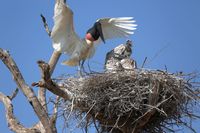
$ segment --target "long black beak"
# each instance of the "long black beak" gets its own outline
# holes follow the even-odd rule
[[[101,23],[100,22],[96,22],[95,27],[96,29],[99,33],[100,37],[105,44],[105,40],[103,35]]]

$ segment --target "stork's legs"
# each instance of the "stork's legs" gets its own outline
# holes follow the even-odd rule
[[[86,72],[84,68],[84,64],[85,60],[81,60],[83,61],[79,61],[78,70],[78,75],[79,77],[83,77],[83,73],[87,73]]]
[[[81,68],[84,73],[87,73],[85,70],[84,66],[85,60],[82,60],[81,64]]]
[[[78,71],[78,75],[79,77],[83,77],[81,69],[81,62],[79,60]]]

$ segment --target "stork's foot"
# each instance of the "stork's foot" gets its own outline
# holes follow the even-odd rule
[[[89,73],[84,69],[86,68],[82,67],[82,71],[84,75],[88,75]]]
[[[87,75],[89,75],[89,74],[83,67],[80,71],[79,69],[77,75],[79,77],[83,77]]]
[[[78,75],[79,78],[83,78],[83,74],[82,71],[78,71],[77,75]]]

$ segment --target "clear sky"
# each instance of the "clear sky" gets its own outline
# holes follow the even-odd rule
[[[134,44],[133,49],[133,56],[140,67],[145,57],[149,57],[145,68],[158,69],[164,69],[165,65],[167,66],[169,72],[173,72],[182,71],[187,73],[196,71],[200,71],[200,4],[200,0],[67,0],[74,13],[75,28],[78,34],[83,37],[88,28],[92,26],[96,19],[104,17],[122,17],[133,16],[136,20],[138,25],[137,30],[134,35],[129,38],[133,40]],[[47,61],[52,53],[51,41],[45,32],[39,14],[44,13],[51,28],[53,24],[52,15],[53,17],[53,12],[54,0],[3,0],[0,5],[0,48],[7,49],[14,58],[26,80],[27,83],[29,84],[40,79],[40,73],[36,61],[41,59]],[[15,114],[25,126],[30,126],[38,120],[34,115],[31,107],[25,99],[21,91],[14,100]],[[102,70],[106,53],[120,43],[124,43],[126,39],[108,40],[106,44],[101,44],[97,49],[96,55],[90,61],[90,65],[93,70]],[[17,87],[12,80],[12,77],[4,65],[0,61],[0,91],[5,93],[8,95]],[[68,67],[60,65],[60,62],[68,57],[64,54],[58,64],[55,70],[54,77],[58,76],[62,74],[75,73],[76,68]],[[0,103],[0,133],[11,133],[7,127],[2,103]],[[200,132],[200,120],[197,120],[194,125],[198,132]],[[62,123],[58,123],[60,126]]]

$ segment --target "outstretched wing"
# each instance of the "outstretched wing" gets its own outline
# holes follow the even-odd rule
[[[105,40],[108,39],[124,37],[128,37],[129,35],[134,34],[134,30],[136,30],[136,26],[135,21],[133,18],[134,17],[121,17],[117,18],[103,18],[96,21],[101,23],[101,24],[103,35]],[[99,42],[101,40],[100,37],[99,40],[96,41]]]
[[[69,6],[65,4],[63,0],[57,0],[55,4],[54,13],[54,18],[53,16],[54,21],[54,25],[51,33],[51,37],[53,41],[53,45],[54,49],[63,53],[72,54],[76,46],[80,40],[80,39],[77,35],[74,30],[73,19],[73,13]]]

